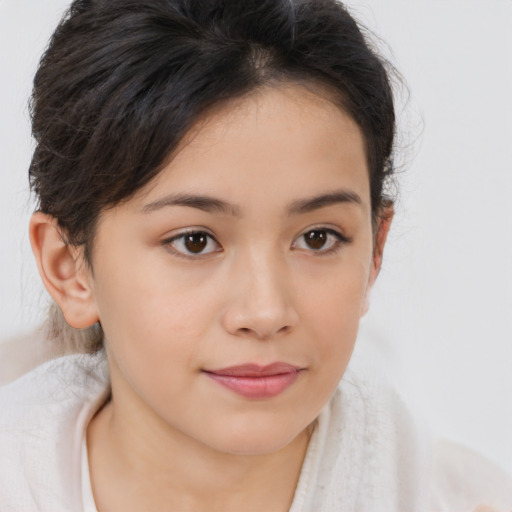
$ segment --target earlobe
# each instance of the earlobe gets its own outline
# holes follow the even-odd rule
[[[81,256],[80,251],[66,243],[62,236],[55,218],[49,215],[36,211],[32,216],[29,227],[31,244],[41,278],[45,287],[61,309],[67,323],[72,327],[80,329],[89,327],[99,320],[92,291],[90,273]]]
[[[368,311],[371,291],[381,269],[384,249],[391,225],[394,214],[394,208],[392,203],[384,205],[377,220],[377,226],[374,238],[373,251],[368,283],[363,302],[361,312],[361,316],[364,316]]]

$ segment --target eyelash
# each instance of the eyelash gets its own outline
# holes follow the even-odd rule
[[[215,238],[210,234],[203,230],[198,229],[196,230],[191,230],[183,232],[170,238],[166,239],[162,241],[162,245],[172,252],[175,256],[187,259],[198,259],[206,257],[212,254],[217,252],[221,252],[222,248]],[[204,235],[210,240],[206,243],[213,241],[221,250],[214,250],[207,253],[186,253],[176,249],[173,245],[176,241],[181,240],[185,240],[185,237],[193,235]]]
[[[326,233],[327,235],[335,238],[334,242],[330,248],[326,249],[320,249],[316,250],[312,248],[304,249],[306,251],[317,257],[325,256],[336,253],[346,244],[352,242],[352,239],[345,236],[340,232],[330,228],[322,227],[313,227],[304,232],[293,242],[292,247],[296,245],[297,241],[304,238],[308,234],[315,232],[319,232]]]
[[[205,231],[201,230],[190,230],[179,234],[164,240],[160,243],[170,250],[175,256],[187,259],[198,259],[206,257],[217,252],[222,252],[222,247],[212,235]],[[321,232],[335,238],[334,244],[327,249],[321,249],[316,250],[312,248],[299,249],[310,253],[316,257],[329,255],[335,253],[340,250],[342,246],[352,242],[352,239],[345,236],[333,229],[322,227],[314,227],[307,230],[297,237],[292,244],[292,248],[296,245],[298,240],[302,239],[308,234],[315,232]],[[183,240],[190,235],[203,235],[209,239],[208,244],[212,241],[220,248],[206,253],[186,253],[175,248],[172,244],[179,240]]]

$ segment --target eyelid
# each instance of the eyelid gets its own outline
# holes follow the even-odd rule
[[[208,257],[223,250],[221,245],[213,234],[210,233],[207,229],[199,227],[187,228],[162,240],[160,243],[163,246],[174,255],[185,259],[194,260]],[[180,251],[173,246],[173,242],[183,238],[189,235],[193,235],[196,234],[204,234],[216,244],[217,248],[218,249],[204,253],[188,253]]]
[[[224,251],[221,245],[216,238],[208,229],[201,227],[184,228],[185,229],[163,239],[160,243],[163,246],[174,255],[185,259],[194,260],[205,258],[219,252]],[[309,227],[301,232],[292,243],[290,248],[310,253],[316,256],[320,256],[330,254],[335,252],[345,245],[352,242],[352,238],[345,236],[340,229],[320,225]],[[192,234],[203,234],[213,241],[218,248],[205,253],[189,253],[181,251],[174,246],[173,242]],[[297,246],[297,241],[312,231],[321,231],[325,232],[336,239],[334,244],[326,249],[302,248]]]
[[[323,231],[332,236],[335,237],[336,241],[332,246],[326,249],[301,248],[296,249],[313,254],[315,256],[321,256],[337,252],[343,246],[352,242],[352,238],[345,236],[340,230],[325,226],[319,225],[310,227],[302,231],[294,240],[292,244],[292,249],[300,238],[313,231]]]

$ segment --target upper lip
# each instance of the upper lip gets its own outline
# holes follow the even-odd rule
[[[283,362],[276,362],[271,364],[262,366],[257,364],[252,363],[212,370],[204,370],[208,373],[220,375],[239,377],[262,377],[299,372],[302,368]]]

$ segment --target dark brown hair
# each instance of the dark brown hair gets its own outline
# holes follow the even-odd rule
[[[283,81],[320,81],[338,94],[340,105],[361,127],[366,141],[373,212],[381,207],[384,180],[392,171],[390,162],[395,126],[392,92],[384,65],[365,41],[356,23],[341,3],[333,0],[105,0],[76,0],[56,30],[36,74],[31,105],[33,129],[36,146],[30,168],[31,185],[39,200],[39,209],[55,217],[71,244],[85,245],[87,257],[100,211],[129,197],[153,178],[184,135],[205,112],[216,103],[238,97],[269,83]]]
[[[36,74],[31,105],[33,133],[36,145],[29,171],[31,186],[37,197],[40,210],[55,217],[68,243],[83,246],[86,260],[89,264],[96,223],[101,211],[128,198],[154,178],[190,128],[215,105],[244,95],[261,87],[287,81],[321,85],[332,91],[333,100],[356,121],[364,134],[370,179],[372,209],[375,218],[385,200],[383,189],[386,179],[393,172],[391,158],[395,128],[393,97],[385,65],[364,38],[357,24],[342,4],[332,0],[75,0],[54,33]]]

